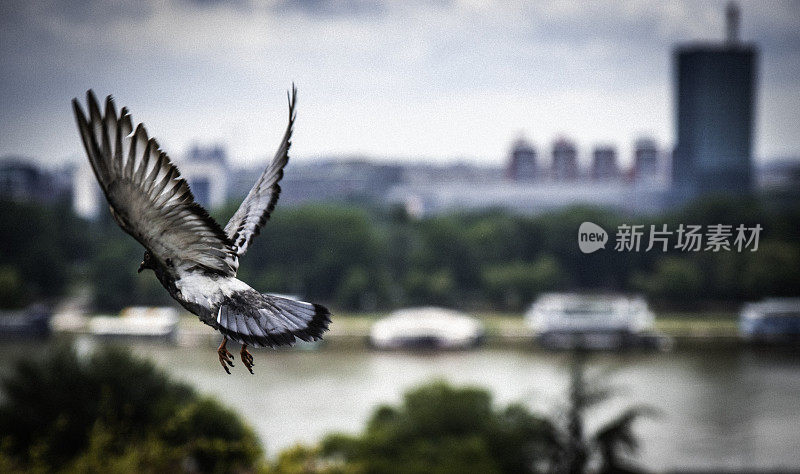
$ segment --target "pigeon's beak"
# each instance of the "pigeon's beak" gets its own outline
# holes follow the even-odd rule
[[[141,273],[145,268],[145,263],[146,262],[142,261],[137,271],[137,273]]]

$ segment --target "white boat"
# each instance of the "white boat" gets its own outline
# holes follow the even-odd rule
[[[557,349],[569,349],[580,348],[598,350],[612,350],[633,346],[652,345],[661,346],[668,343],[668,339],[648,333],[653,330],[654,316],[643,298],[618,295],[589,295],[569,293],[549,293],[543,295],[534,303],[526,314],[526,321],[534,331],[539,342],[545,347]]]
[[[91,334],[102,337],[125,338],[145,338],[175,340],[179,318],[177,310],[171,307],[129,307],[122,310],[118,317],[110,316],[94,316],[89,319],[88,328]]]
[[[374,323],[370,331],[370,343],[375,347],[383,349],[425,348],[440,349],[464,349],[474,347],[480,344],[484,335],[484,329],[482,323],[469,315],[449,309],[437,307],[423,307],[398,310]]]

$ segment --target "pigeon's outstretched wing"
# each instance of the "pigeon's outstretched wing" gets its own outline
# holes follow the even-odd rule
[[[118,118],[111,95],[106,100],[105,115],[102,115],[92,90],[87,92],[89,115],[88,121],[76,98],[72,101],[79,130],[91,165],[109,204],[113,216],[121,228],[138,240],[166,268],[174,266],[198,266],[208,271],[226,275],[235,275],[238,265],[237,256],[222,229],[194,199],[189,187],[165,153],[161,151],[155,139],[149,138],[143,125],[139,124],[133,132],[131,115],[123,108]]]
[[[281,189],[278,183],[283,178],[283,169],[288,161],[288,152],[291,145],[291,138],[295,117],[296,89],[293,84],[291,95],[289,95],[289,122],[280,145],[271,163],[259,178],[231,219],[225,227],[225,233],[232,243],[237,256],[243,255],[247,250],[252,239],[260,232],[260,228],[269,218],[278,200]]]

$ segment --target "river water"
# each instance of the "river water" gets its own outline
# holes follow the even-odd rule
[[[312,443],[331,431],[358,432],[378,403],[399,403],[404,391],[432,379],[444,379],[454,384],[479,386],[490,389],[498,406],[519,400],[541,414],[554,415],[564,406],[569,375],[569,355],[525,350],[486,349],[464,352],[413,354],[363,350],[255,351],[256,375],[249,375],[238,360],[231,376],[224,373],[212,347],[180,347],[152,344],[133,344],[134,352],[146,356],[175,376],[236,409],[255,428],[270,455],[297,442]],[[615,396],[591,412],[587,422],[590,430],[627,406],[645,403],[661,411],[657,417],[640,420],[633,426],[641,442],[638,459],[642,466],[656,470],[691,468],[761,469],[800,468],[800,356],[793,350],[760,350],[743,348],[720,350],[678,350],[668,353],[594,355],[588,362],[587,374],[601,383],[616,386]],[[20,349],[0,344],[0,355]]]

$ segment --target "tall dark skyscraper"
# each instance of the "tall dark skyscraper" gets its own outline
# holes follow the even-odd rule
[[[673,186],[677,200],[685,200],[706,193],[745,193],[751,190],[753,181],[752,148],[757,62],[757,51],[753,45],[740,43],[738,39],[739,14],[735,4],[729,4],[727,12],[727,40],[720,44],[691,44],[678,47],[674,56],[677,105],[676,130],[677,142],[673,156]]]

